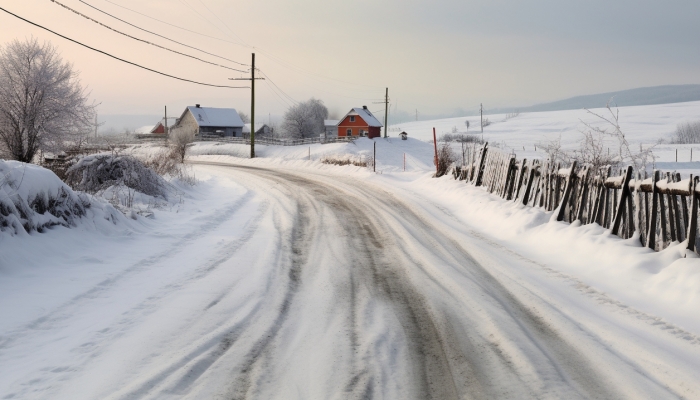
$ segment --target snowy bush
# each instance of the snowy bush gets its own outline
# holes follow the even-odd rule
[[[66,182],[74,189],[91,193],[103,192],[109,188],[122,186],[147,195],[155,197],[166,198],[166,192],[167,184],[164,179],[133,156],[123,155],[98,154],[84,157],[67,170]]]
[[[693,144],[700,143],[700,121],[696,121],[692,122],[688,122],[684,123],[678,125],[672,139],[672,143],[681,144]]]
[[[456,161],[457,157],[449,142],[442,142],[438,149],[438,161],[437,172],[436,176],[444,176],[447,172]]]
[[[89,214],[94,216],[99,214],[104,219],[113,223],[117,221],[120,215],[116,210],[107,204],[101,204],[86,194],[76,193],[49,170],[35,165],[12,161],[6,161],[0,160],[0,232],[8,232],[14,235],[22,233],[36,231],[41,232],[48,228],[55,226],[75,226],[79,219]]]

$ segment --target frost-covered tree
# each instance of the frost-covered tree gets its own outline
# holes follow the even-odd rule
[[[672,139],[672,143],[685,144],[691,144],[700,143],[700,121],[695,121],[693,122],[689,122],[678,124],[676,131],[673,135]]]
[[[244,123],[250,123],[250,118],[248,114],[244,112],[240,111],[238,111],[238,113],[241,119]]]
[[[312,98],[305,102],[298,103],[288,109],[284,116],[283,129],[287,137],[296,139],[317,136],[325,131],[324,119],[328,119],[328,110],[322,101],[317,99]]]
[[[0,146],[7,157],[24,162],[31,162],[38,151],[59,151],[75,142],[81,136],[89,133],[94,125],[95,105],[88,103],[88,95],[79,80],[78,75],[71,64],[62,60],[55,47],[47,42],[41,44],[33,37],[25,41],[14,40],[0,49]]]
[[[188,146],[194,141],[194,135],[191,134],[184,129],[173,129],[169,136],[169,140],[172,153],[177,159],[179,163],[184,163],[185,158]]]

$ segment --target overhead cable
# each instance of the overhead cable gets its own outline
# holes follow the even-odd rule
[[[90,4],[82,0],[79,0],[80,2],[93,9],[110,17],[135,28],[153,35],[157,36],[174,43],[196,50],[205,54],[209,55],[231,62],[244,66],[249,66],[249,64],[240,63],[240,62],[223,57],[219,55],[202,50],[193,46],[188,45],[159,34],[140,27],[117,17]]]
[[[266,74],[263,71],[259,70],[258,70],[264,77],[265,75],[266,80],[269,80],[284,96],[291,100],[294,104],[298,104],[299,102],[295,100],[290,96],[283,91],[279,86],[275,84],[273,80]]]
[[[114,5],[145,17],[170,26],[198,35],[221,41],[230,43],[250,48],[251,46],[246,45],[241,43],[228,40],[213,36],[208,35],[195,31],[185,28],[179,26],[150,16],[140,12],[121,5],[112,1],[108,0],[103,0],[109,3]]]
[[[231,70],[244,73],[249,71],[244,71],[204,60],[195,56],[189,55],[148,41],[143,39],[138,38],[110,27],[86,15],[63,4],[56,0],[49,0],[52,2],[80,16],[97,24],[114,32],[143,43],[148,44],[173,53],[197,60],[204,63]]]
[[[246,86],[241,87],[237,86],[220,85],[204,83],[188,79],[182,78],[158,71],[141,65],[118,57],[101,50],[92,47],[63,35],[43,26],[26,19],[5,9],[0,6],[0,10],[32,25],[47,31],[62,38],[94,51],[100,53],[117,60],[137,67],[154,73],[178,80],[192,83],[204,86],[223,88],[250,88]]]

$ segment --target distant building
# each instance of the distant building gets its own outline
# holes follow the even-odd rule
[[[338,125],[340,121],[338,120],[324,120],[325,132],[325,134],[327,138],[336,137],[338,134]]]
[[[174,126],[170,128],[171,132],[182,130],[190,132],[194,135],[207,136],[236,137],[242,137],[244,124],[237,111],[232,108],[222,108],[202,107],[198,104],[194,106],[188,106],[183,113]]]
[[[345,117],[341,119],[337,126],[337,133],[338,137],[344,137],[353,136],[374,138],[382,136],[380,132],[382,125],[367,108],[365,105],[361,108],[353,108]]]
[[[165,125],[164,127],[163,121],[161,121],[157,123],[156,126],[151,129],[149,133],[152,134],[165,134],[166,132]]]
[[[255,133],[256,137],[270,137],[272,134],[272,128],[266,124],[262,123],[255,123]],[[251,131],[251,123],[246,123],[243,128],[243,132],[244,136],[249,136]]]
[[[399,135],[402,141],[403,140],[407,140],[408,136],[407,132],[404,131],[399,134]]]

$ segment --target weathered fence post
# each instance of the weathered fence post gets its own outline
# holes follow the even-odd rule
[[[588,189],[589,191],[588,182],[589,166],[586,166],[581,177],[579,181],[581,188],[580,199],[576,217],[576,220],[580,221],[582,224],[584,223],[583,218],[585,206],[587,205]],[[588,211],[590,215],[590,210],[588,210]]]
[[[516,185],[516,188],[514,198],[517,202],[518,197],[519,198],[522,185],[524,176],[524,174],[528,172],[526,165],[527,161],[527,159],[523,159],[518,178]]]
[[[558,214],[557,221],[562,221],[564,218],[566,207],[569,201],[569,197],[571,193],[572,187],[573,182],[574,184],[574,178],[577,162],[574,160],[572,163],[571,169],[568,176],[563,196],[559,203],[560,205]],[[558,170],[557,173],[558,176]]]
[[[655,251],[656,243],[656,229],[657,215],[658,209],[657,200],[658,190],[656,185],[659,179],[660,173],[658,170],[654,170],[652,180],[651,209],[649,215],[649,219],[647,239],[647,247]]]
[[[481,152],[475,178],[475,186],[481,186],[483,178],[484,169],[484,165],[486,160],[486,156],[488,149],[488,142],[486,142],[483,146]]]
[[[622,190],[618,200],[618,205],[615,214],[612,228],[611,233],[619,236],[619,230],[622,220],[622,216],[628,196],[630,195],[629,183],[631,179],[633,170],[632,166],[628,166],[626,173],[622,182]],[[630,213],[633,210],[629,210]]]
[[[691,183],[690,208],[688,228],[687,235],[687,242],[688,240],[687,249],[695,252],[695,245],[697,230],[698,208],[699,206],[697,190],[698,190],[698,183],[699,177],[691,177]]]
[[[526,190],[523,197],[523,205],[527,205],[528,203],[536,173],[537,169],[537,168],[533,161],[533,165],[530,170],[530,175],[527,184]]]

